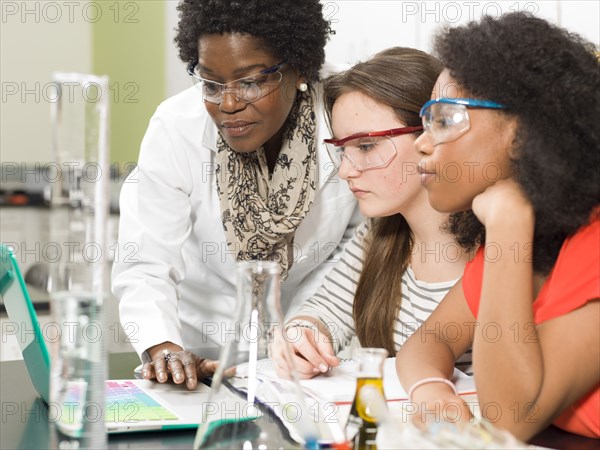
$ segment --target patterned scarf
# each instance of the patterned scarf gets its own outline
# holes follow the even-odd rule
[[[299,92],[295,104],[290,113],[282,147],[271,176],[269,174],[265,153],[262,147],[251,153],[239,153],[230,148],[220,133],[217,144],[217,190],[220,200],[222,220],[226,235],[228,248],[235,253],[237,261],[260,260],[270,260],[279,262],[282,270],[280,279],[285,280],[293,262],[293,243],[295,232],[312,205],[316,187],[316,117],[313,105],[313,98],[316,94],[309,89],[306,93]]]

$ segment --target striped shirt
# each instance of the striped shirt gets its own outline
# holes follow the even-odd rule
[[[369,227],[367,221],[359,226],[353,238],[347,245],[339,260],[325,278],[319,290],[296,311],[295,315],[307,315],[317,318],[327,326],[333,338],[334,351],[338,353],[350,346],[357,345],[356,334],[352,312],[354,297],[359,277],[363,266],[364,249],[364,239]],[[402,297],[400,309],[394,328],[394,340],[397,351],[403,344],[421,325],[430,315],[458,279],[443,282],[429,283],[417,279],[409,266],[402,276]],[[467,373],[471,373],[471,351],[470,349],[456,362],[456,367]]]

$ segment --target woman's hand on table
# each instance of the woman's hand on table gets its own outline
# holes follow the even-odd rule
[[[142,371],[143,378],[149,380],[155,380],[161,383],[166,383],[171,378],[175,384],[182,384],[185,382],[187,389],[192,390],[196,388],[198,380],[213,375],[219,362],[202,358],[183,349],[179,346],[170,342],[166,342],[149,348],[147,352],[151,360],[143,364]]]

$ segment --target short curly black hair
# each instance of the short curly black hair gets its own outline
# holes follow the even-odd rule
[[[434,45],[435,53],[458,83],[476,97],[493,100],[509,106],[505,113],[517,118],[514,166],[516,178],[534,207],[536,218],[533,261],[536,272],[547,273],[553,266],[563,241],[588,222],[600,201],[600,65],[595,46],[581,37],[526,13],[509,13],[498,18],[486,17],[479,23],[473,22],[461,27],[445,29],[436,37]],[[459,242],[482,240],[483,227],[471,225],[466,228],[455,227]]]
[[[325,60],[325,45],[331,32],[330,23],[323,18],[322,4],[317,0],[182,0],[178,7],[180,19],[174,41],[178,46],[180,59],[189,64],[198,60],[198,41],[200,37],[211,34],[244,33],[262,39],[270,52],[279,59],[285,61],[300,72],[309,81],[319,80],[319,71]]]

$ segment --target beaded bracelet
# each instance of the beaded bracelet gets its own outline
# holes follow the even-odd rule
[[[449,380],[444,378],[438,377],[432,377],[428,378],[425,378],[421,380],[414,383],[411,387],[408,392],[408,398],[412,403],[412,396],[415,390],[419,387],[426,384],[431,383],[437,383],[435,382],[444,383],[451,387],[455,395],[458,395],[458,392],[454,384]]]
[[[285,325],[283,330],[286,331],[290,328],[297,328],[295,327],[311,329],[314,333],[318,335],[320,331],[316,324],[313,323],[307,320],[303,320],[297,319],[291,321]]]

